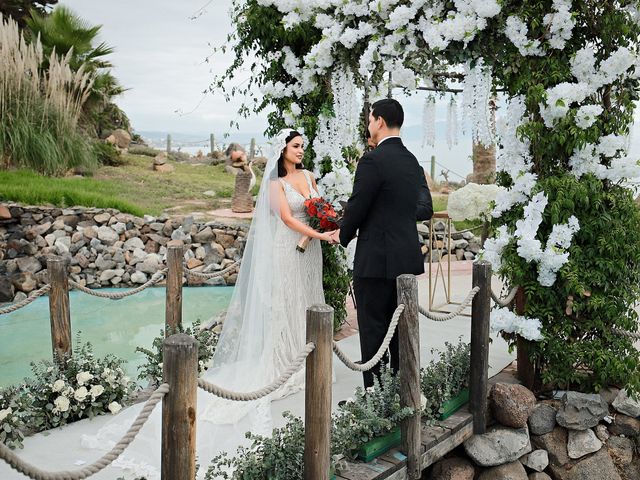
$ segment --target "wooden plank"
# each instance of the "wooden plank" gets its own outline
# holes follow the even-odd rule
[[[421,467],[423,470],[434,463],[473,435],[473,423],[469,421],[469,423],[446,439],[424,453],[421,460]]]
[[[47,260],[47,271],[51,288],[49,294],[50,321],[51,329],[51,337],[53,356],[53,360],[64,366],[64,360],[72,355],[71,327],[69,297],[69,291],[66,261],[60,257],[52,257]]]
[[[345,469],[341,469],[337,478],[344,480],[380,480],[388,478],[388,473],[392,473],[397,470],[397,466],[392,463],[387,462],[378,458],[370,463],[366,463],[347,462]]]
[[[395,465],[405,465],[407,456],[395,447],[379,457],[378,458],[387,462],[391,463]]]
[[[427,451],[433,447],[438,443],[442,441],[448,437],[452,434],[450,429],[447,429],[437,425],[433,425],[431,426],[423,424],[421,434],[421,442],[423,446],[424,451]]]
[[[473,417],[471,413],[469,413],[467,409],[463,406],[464,410],[461,409],[443,421],[439,421],[437,425],[450,430],[452,434],[456,432],[465,426],[468,422],[472,421]]]

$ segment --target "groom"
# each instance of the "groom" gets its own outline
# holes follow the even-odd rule
[[[430,219],[433,213],[431,197],[423,170],[412,153],[404,146],[400,137],[400,129],[404,120],[404,112],[399,102],[393,99],[384,99],[373,103],[369,118],[368,131],[376,148],[364,154],[357,166],[352,194],[348,202],[340,230],[336,232],[334,240],[345,246],[358,234],[354,265],[354,289],[356,298],[362,362],[370,360],[380,348],[397,305],[396,277],[402,274],[424,274],[424,265],[418,238],[416,221]],[[395,373],[399,362],[397,330],[390,344],[391,368]],[[363,373],[365,387],[373,386],[373,375],[380,375],[379,364],[370,371]]]

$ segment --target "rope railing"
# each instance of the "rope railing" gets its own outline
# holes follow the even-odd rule
[[[640,332],[633,332],[627,331],[613,326],[612,330],[613,332],[636,340],[640,340]]]
[[[31,293],[29,297],[21,301],[0,309],[0,315],[11,313],[20,309],[28,305],[37,299],[45,294],[52,288],[48,284],[35,291]]]
[[[187,268],[183,271],[189,276],[197,277],[207,279],[217,278],[222,276],[238,268],[239,265],[237,261],[233,263],[224,269],[219,271],[208,273],[192,271]]]
[[[257,400],[270,394],[277,390],[289,380],[293,374],[297,372],[305,361],[310,353],[315,349],[315,345],[308,342],[288,368],[272,383],[258,390],[247,392],[240,392],[232,391],[211,383],[203,379],[198,379],[198,386],[209,393],[224,399],[235,401],[250,401]]]
[[[494,302],[500,306],[505,307],[511,304],[515,297],[518,291],[518,287],[513,287],[507,296],[503,300],[491,289],[491,297]]]
[[[474,287],[463,301],[456,310],[445,314],[439,313],[431,312],[425,309],[420,305],[418,309],[420,314],[434,321],[441,322],[447,321],[452,319],[462,314],[463,311],[471,305],[473,299],[480,289],[479,287]]]
[[[0,442],[0,459],[4,460],[12,468],[34,480],[83,480],[97,473],[105,468],[115,461],[132,442],[148,419],[154,408],[169,391],[169,384],[162,384],[149,398],[129,429],[122,438],[110,451],[93,463],[81,469],[70,471],[47,472],[23,460],[5,445]]]
[[[389,328],[380,347],[375,355],[370,360],[363,364],[359,364],[352,361],[338,346],[337,342],[333,341],[333,350],[336,355],[343,363],[346,367],[354,371],[361,372],[365,372],[371,370],[374,366],[378,364],[386,352],[392,339],[398,324],[401,315],[404,310],[405,306],[404,304],[399,304],[394,313],[390,322]]]
[[[115,292],[109,293],[91,289],[72,280],[69,280],[69,285],[73,288],[93,296],[115,300],[119,300],[139,293],[148,288],[155,285],[165,278],[164,277],[168,270],[167,268],[166,268],[155,273],[148,281],[136,288],[120,292]]]

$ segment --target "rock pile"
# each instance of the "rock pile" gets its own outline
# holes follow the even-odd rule
[[[457,232],[452,223],[451,228],[451,242],[449,250],[446,248],[447,236],[447,227],[445,222],[441,220],[437,220],[432,223],[434,230],[430,262],[437,262],[439,258],[443,263],[448,261],[447,256],[450,256],[451,261],[474,260],[481,249],[481,242],[480,238],[470,231]],[[417,224],[418,230],[419,240],[422,247],[422,251],[425,256],[425,262],[429,262],[429,253],[430,221]]]
[[[499,422],[482,435],[475,435],[464,442],[465,457],[454,455],[435,464],[429,477],[433,480],[585,480],[640,480],[640,457],[636,451],[640,433],[640,402],[629,398],[624,390],[608,389],[598,394],[586,394],[568,391],[558,400],[544,400],[536,404],[534,394],[521,385],[495,384],[490,393],[490,406],[494,417]]]
[[[211,272],[223,269],[241,259],[248,227],[224,225],[216,222],[196,223],[192,217],[137,217],[109,209],[27,207],[11,204],[4,207],[9,214],[0,218],[0,302],[19,301],[32,291],[47,283],[46,260],[49,256],[61,256],[68,259],[68,270],[71,278],[80,284],[93,288],[118,286],[129,287],[145,283],[154,273],[164,268],[167,247],[171,245],[184,245],[187,268],[191,270]],[[234,285],[237,274],[231,273],[222,278],[212,279],[208,283]],[[197,277],[188,276],[190,286],[208,282]]]

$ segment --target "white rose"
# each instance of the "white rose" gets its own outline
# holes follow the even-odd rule
[[[9,408],[1,410],[0,411],[0,422],[1,422],[12,413],[12,410],[10,406]]]
[[[89,381],[94,378],[92,374],[90,372],[84,371],[77,374],[76,377],[78,384],[81,386],[88,382]]]
[[[47,373],[49,373],[53,371],[53,367],[51,366],[47,368]]]
[[[57,379],[52,385],[52,391],[55,392],[60,392],[64,389],[65,385],[65,384],[64,380],[60,379]]]
[[[64,412],[68,410],[69,408],[70,403],[68,398],[64,396],[60,396],[55,399],[54,404],[56,408],[59,412]]]
[[[423,393],[422,395],[421,393],[421,401],[420,399],[421,406],[421,410],[424,410],[426,406],[427,402],[427,400]]]
[[[121,385],[126,386],[128,385],[130,381],[130,377],[126,376],[124,376],[121,380]]]
[[[118,403],[114,401],[115,402],[111,402],[108,406],[109,411],[113,414],[115,415],[116,414],[122,409],[122,406]]]
[[[104,387],[101,385],[94,385],[89,392],[92,398],[92,400],[94,400],[104,392]]]
[[[80,402],[84,401],[88,394],[88,391],[86,387],[82,386],[77,389],[74,394],[74,398],[79,402]]]

